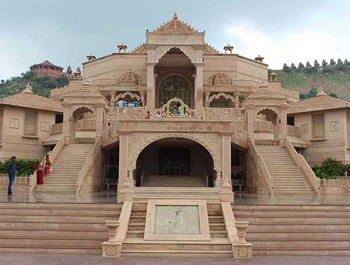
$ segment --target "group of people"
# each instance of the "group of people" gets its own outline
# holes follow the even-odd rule
[[[179,117],[183,117],[185,116],[183,107],[179,104],[180,105],[175,105],[172,109],[172,110],[169,109],[163,113],[163,118],[164,117],[171,117],[173,115],[178,115]],[[145,115],[145,119],[151,119],[151,115],[150,111],[147,111]],[[161,112],[157,112],[155,116],[155,119],[160,119],[162,116],[160,113]]]
[[[36,164],[37,180],[37,184],[40,185],[44,183],[43,179],[44,175],[48,176],[52,170],[51,166],[50,157],[48,153],[45,158],[45,164],[43,167],[40,162],[41,161],[37,161]],[[13,184],[15,180],[16,174],[16,165],[17,160],[16,156],[12,156],[11,159],[10,163],[7,164],[8,176],[9,176],[8,193],[9,196],[14,196],[12,189]]]
[[[37,179],[37,184],[40,185],[44,184],[44,173],[46,177],[47,176],[49,175],[52,169],[51,164],[50,157],[48,153],[45,158],[45,164],[43,167],[40,162],[41,161],[37,161],[36,163]]]
[[[120,101],[116,102],[116,106],[121,107],[142,107],[142,103],[138,101],[130,101],[118,100]]]

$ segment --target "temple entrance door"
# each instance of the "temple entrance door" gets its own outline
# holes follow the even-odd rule
[[[179,76],[173,76],[166,78],[162,83],[160,87],[159,96],[159,105],[160,107],[167,103],[170,99],[175,98],[175,97],[181,99],[186,105],[191,106],[191,89],[189,83],[183,78]]]
[[[164,147],[159,148],[159,175],[190,175],[191,170],[190,166],[191,166],[190,158],[191,156],[191,152],[190,148],[182,148]]]

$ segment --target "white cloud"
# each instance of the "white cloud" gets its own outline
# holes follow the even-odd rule
[[[227,33],[233,38],[231,42],[235,42],[236,41],[239,54],[252,58],[260,54],[265,57],[265,61],[271,68],[278,69],[282,68],[284,62],[289,65],[293,63],[297,65],[300,61],[304,64],[308,61],[312,64],[316,58],[319,62],[323,59],[328,60],[332,58],[336,60],[340,57],[344,60],[336,47],[336,42],[334,38],[326,32],[318,31],[311,29],[306,29],[301,32],[284,34],[286,35],[280,34],[280,38],[266,34],[253,28],[243,24],[239,24],[228,28]]]

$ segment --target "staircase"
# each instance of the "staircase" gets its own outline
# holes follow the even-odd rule
[[[64,147],[58,155],[56,159],[52,165],[52,171],[49,176],[44,176],[44,185],[36,185],[36,192],[40,193],[43,192],[76,192],[76,181],[77,175],[83,166],[86,159],[93,148],[93,144],[71,144]]]
[[[143,181],[142,186],[147,187],[207,187],[207,185],[206,180],[204,176],[196,175],[190,175],[186,176],[182,175],[146,175],[143,179]]]
[[[118,220],[120,213],[122,204],[87,204],[67,203],[63,204],[59,203],[0,203],[0,252],[54,253],[61,254],[102,254],[101,247],[102,242],[108,240],[107,229],[105,225],[105,220]]]
[[[273,186],[275,194],[299,194],[312,195],[316,193],[310,184],[307,178],[299,167],[297,167],[285,148],[279,146],[267,145],[256,145],[257,150],[262,157],[273,180]]]
[[[350,206],[294,206],[290,205],[284,206],[267,205],[245,206],[234,205],[233,210],[237,221],[249,221],[249,226],[247,232],[247,241],[253,244],[253,255],[342,255],[350,256]]]
[[[220,203],[207,203],[211,241],[205,241],[144,241],[144,235],[146,219],[147,203],[138,202],[133,204],[131,216],[126,239],[123,244],[122,249],[122,257],[127,257],[131,256],[140,257],[225,257],[232,258],[232,246],[228,239],[222,214]]]

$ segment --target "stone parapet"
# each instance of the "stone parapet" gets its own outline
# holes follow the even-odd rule
[[[345,178],[331,179],[321,179],[320,181],[320,185],[321,193],[324,194],[334,194],[338,195],[350,192],[350,178],[348,177],[343,177]]]

